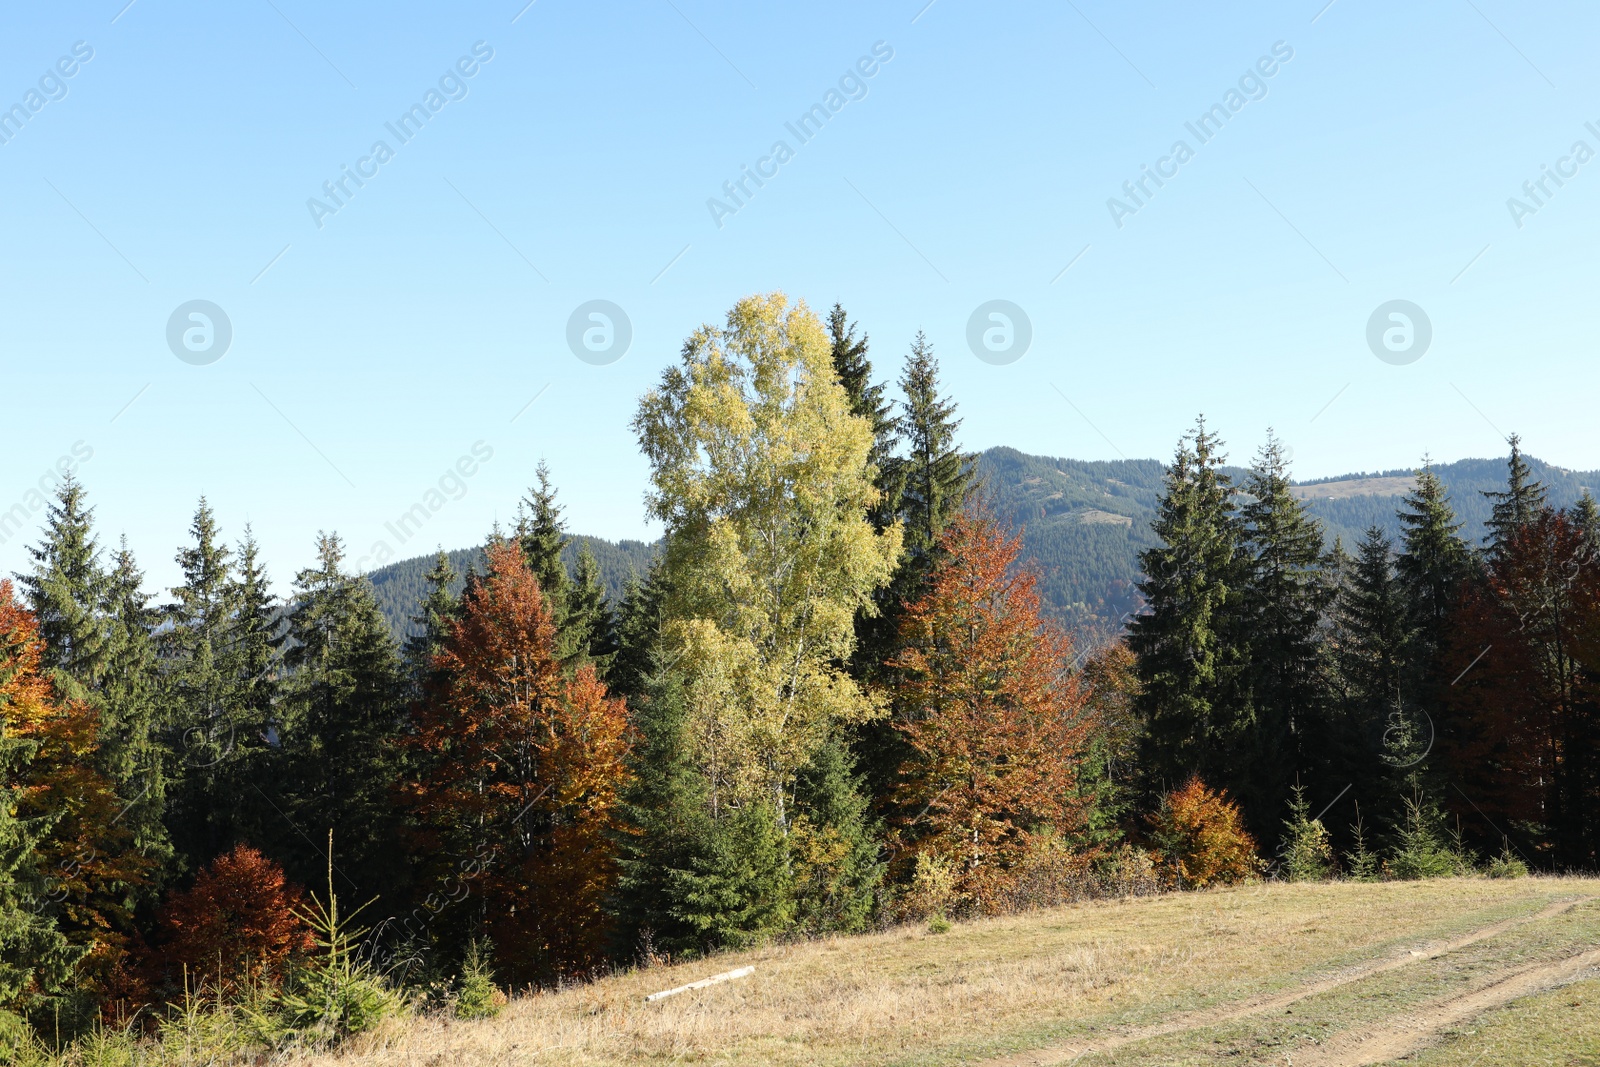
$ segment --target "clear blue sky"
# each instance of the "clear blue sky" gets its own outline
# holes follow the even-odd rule
[[[1083,458],[1163,456],[1202,409],[1243,461],[1274,425],[1306,477],[1503,452],[1501,432],[1521,431],[1530,452],[1570,468],[1600,468],[1592,346],[1600,160],[1577,164],[1574,141],[1600,151],[1593,6],[1472,0],[1396,5],[1350,0],[1220,5],[927,1],[735,4],[666,0],[341,4],[113,0],[7,6],[0,35],[0,107],[22,104],[1,145],[0,347],[7,446],[0,472],[0,510],[9,509],[78,441],[94,455],[80,467],[108,537],[125,531],[154,581],[166,585],[197,496],[208,494],[230,538],[252,522],[280,585],[309,559],[318,528],[338,529],[360,560],[381,540],[398,556],[477,542],[495,519],[507,521],[540,456],[550,462],[575,531],[652,537],[641,515],[645,470],[627,425],[636,401],[698,323],[718,319],[739,295],[780,288],[821,310],[839,299],[870,334],[879,375],[892,377],[914,331],[927,330],[964,417],[964,443]],[[633,322],[631,349],[609,366],[580,362],[566,346],[568,316],[592,298],[616,302]],[[224,359],[201,367],[175,359],[165,336],[173,309],[197,298],[224,308],[234,333]],[[1014,301],[1032,320],[1031,349],[1009,366],[980,361],[967,347],[967,318],[989,299]],[[1414,301],[1432,320],[1432,345],[1409,366],[1379,361],[1365,341],[1369,315],[1392,298]],[[386,529],[481,440],[494,452],[405,544]],[[758,164],[776,173],[733,213],[715,219],[706,201]],[[1177,172],[1129,215],[1107,208],[1145,165]],[[786,128],[843,80],[842,105],[805,144]],[[373,173],[333,214],[307,208],[346,167]],[[1557,165],[1572,175],[1517,220],[1506,201]],[[1206,143],[1186,128],[1243,80],[1238,109]],[[405,144],[386,128],[444,80],[437,110]],[[22,537],[0,543],[0,571],[23,567]]]

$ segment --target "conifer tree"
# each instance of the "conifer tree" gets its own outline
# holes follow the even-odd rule
[[[552,482],[548,465],[542,459],[536,469],[537,483],[528,492],[519,509],[517,537],[559,631],[564,623],[567,611],[569,576],[561,555],[569,543],[562,514],[563,508],[556,503],[557,492]],[[567,647],[564,652],[569,655],[573,650]]]
[[[587,544],[579,547],[576,564],[568,590],[568,606],[565,630],[566,643],[572,651],[564,665],[573,670],[584,665],[593,665],[600,677],[605,678],[615,652],[614,620],[606,600],[598,563]]]
[[[283,696],[284,754],[294,769],[284,807],[296,826],[333,832],[340,851],[339,870],[365,894],[392,896],[403,883],[403,862],[396,849],[399,819],[389,796],[401,768],[398,742],[403,720],[404,679],[394,638],[378,609],[367,579],[343,571],[344,548],[337,535],[318,533],[318,565],[296,573],[285,663],[289,673]],[[295,857],[290,874],[304,885],[327,861],[319,846],[286,832],[281,854]]]
[[[631,708],[646,692],[649,679],[653,673],[663,618],[664,574],[659,559],[653,562],[644,580],[632,573],[625,584],[615,623],[615,654],[607,676],[608,683],[614,692],[627,699]]]
[[[1521,454],[1519,435],[1513,434],[1507,439],[1511,449],[1508,461],[1507,489],[1502,491],[1484,491],[1483,495],[1492,503],[1492,515],[1486,523],[1487,530],[1485,541],[1491,555],[1500,556],[1506,551],[1505,546],[1517,531],[1535,520],[1546,507],[1547,488],[1533,477],[1531,469]]]
[[[1334,739],[1328,729],[1320,625],[1332,592],[1322,573],[1323,529],[1292,492],[1283,446],[1270,430],[1244,484],[1247,500],[1240,512],[1248,569],[1240,601],[1238,622],[1249,653],[1248,682],[1253,715],[1249,773],[1224,782],[1240,802],[1251,825],[1269,830],[1286,796],[1290,775],[1310,761],[1321,762]]]
[[[1398,516],[1403,527],[1400,557],[1395,565],[1405,601],[1409,606],[1410,622],[1420,644],[1412,661],[1424,666],[1441,644],[1445,624],[1454,608],[1462,584],[1473,570],[1472,551],[1458,534],[1462,526],[1450,504],[1445,487],[1434,472],[1431,465],[1425,458],[1413,489],[1404,499]]]
[[[20,810],[31,790],[32,766],[41,744],[19,732],[21,726],[37,717],[35,705],[46,698],[36,670],[30,669],[29,656],[36,655],[33,622],[16,606],[10,581],[0,581],[0,1012],[39,1016],[59,1005],[75,967],[91,946],[71,944],[47,914],[49,887],[43,873],[48,862],[40,853],[41,843],[59,816],[53,812],[25,816]]]
[[[932,557],[944,531],[967,501],[976,479],[972,459],[958,450],[955,435],[962,421],[955,417],[955,402],[939,394],[938,363],[924,334],[919,330],[908,355],[900,383],[905,399],[897,430],[907,449],[902,507],[905,529],[905,547],[912,576],[921,582],[932,567]]]
[[[899,423],[893,414],[894,403],[885,397],[886,385],[872,382],[872,365],[868,357],[868,335],[856,336],[856,323],[850,322],[843,307],[837,302],[829,313],[828,323],[834,369],[848,397],[852,414],[868,420],[872,428],[873,442],[868,454],[868,463],[876,470],[875,482],[881,496],[869,513],[876,529],[887,529],[899,515],[905,472],[895,453],[900,433]]]
[[[1139,556],[1144,577],[1139,587],[1147,608],[1130,623],[1129,645],[1136,655],[1140,690],[1134,704],[1145,724],[1142,764],[1149,796],[1160,796],[1196,775],[1217,784],[1232,784],[1245,769],[1236,760],[1245,752],[1252,716],[1242,688],[1247,656],[1237,624],[1247,570],[1242,556],[1240,524],[1233,504],[1231,479],[1223,472],[1222,441],[1206,428],[1203,417],[1180,444],[1168,472],[1152,529],[1160,544]]]
[[[404,644],[404,662],[415,695],[423,695],[438,678],[434,661],[449,634],[450,624],[459,609],[459,598],[452,592],[458,577],[446,552],[441,549],[436,554],[432,567],[425,576],[427,592],[420,603],[417,614],[409,617],[415,628]]]
[[[793,805],[796,815],[791,835],[797,927],[809,933],[859,933],[867,928],[873,916],[886,866],[879,856],[879,822],[871,815],[871,804],[854,769],[854,758],[842,737],[830,738],[797,774]]]
[[[92,685],[104,669],[107,638],[102,612],[107,580],[93,528],[93,509],[87,505],[84,487],[69,472],[58,485],[55,500],[48,504],[43,542],[27,550],[34,563],[33,573],[17,576],[31,610],[37,619],[49,666],[60,669],[85,686]]]

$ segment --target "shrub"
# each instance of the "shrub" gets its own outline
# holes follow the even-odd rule
[[[279,983],[291,964],[301,959],[316,946],[311,930],[298,913],[304,902],[300,889],[287,882],[282,869],[252,848],[242,845],[212,861],[188,890],[170,895],[157,920],[165,939],[162,955],[170,972],[184,971],[198,985],[216,984],[215,992],[232,997],[245,985]]]
[[[1157,812],[1149,818],[1150,839],[1167,883],[1184,888],[1201,888],[1221,884],[1234,884],[1260,873],[1256,842],[1243,827],[1239,808],[1222,793],[1211,791],[1197,775],[1180,788],[1165,795]]]
[[[1333,871],[1333,851],[1328,832],[1320,820],[1308,818],[1309,805],[1305,798],[1303,787],[1297,783],[1293,788],[1293,795],[1289,801],[1290,817],[1284,821],[1285,829],[1279,852],[1284,877],[1291,882],[1318,881],[1327,879]]]
[[[897,903],[902,920],[915,921],[944,915],[955,900],[955,875],[946,861],[928,853],[921,853],[916,856],[914,870],[910,885],[903,891]]]
[[[1105,894],[1124,897],[1154,894],[1161,889],[1161,881],[1155,858],[1148,850],[1132,845],[1124,844],[1115,851],[1102,858],[1096,866],[1099,888]]]

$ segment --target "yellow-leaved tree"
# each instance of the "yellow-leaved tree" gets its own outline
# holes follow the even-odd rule
[[[888,583],[902,544],[899,524],[878,533],[867,516],[878,496],[868,455],[874,436],[869,421],[851,414],[847,395],[836,379],[826,328],[804,304],[775,293],[744,298],[728,313],[725,327],[704,326],[686,340],[681,359],[642,400],[633,426],[653,469],[649,511],[666,526],[666,648],[683,680],[686,756],[704,778],[712,811],[770,802],[781,829],[790,823],[786,795],[798,771],[840,728],[882,715],[881,701],[862,691],[843,668],[854,647],[854,615],[872,605],[871,592]]]

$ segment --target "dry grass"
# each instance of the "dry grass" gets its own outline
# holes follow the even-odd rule
[[[1510,917],[1532,915],[1554,900],[1600,894],[1600,881],[1571,879],[1449,880],[1413,883],[1273,885],[1081,905],[960,925],[940,936],[918,929],[732,954],[695,964],[630,972],[562,991],[517,998],[500,1019],[470,1024],[429,1017],[401,1022],[334,1055],[300,1057],[300,1067],[668,1063],[806,1064],[971,1063],[1012,1050],[1041,1047],[1096,1027],[1150,1025],[1177,1011],[1206,1008],[1273,991],[1423,939],[1445,938]],[[745,964],[755,964],[755,976],[647,1005],[643,995]]]

